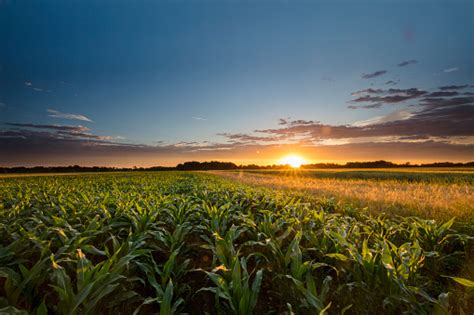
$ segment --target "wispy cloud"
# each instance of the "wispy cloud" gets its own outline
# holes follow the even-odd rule
[[[9,126],[18,127],[30,128],[39,129],[47,129],[64,131],[79,132],[85,132],[90,130],[89,128],[81,125],[74,126],[68,125],[47,125],[43,124],[21,123],[6,123],[5,125]]]
[[[356,105],[352,105],[346,106],[350,109],[361,109],[359,108],[372,109],[381,108],[383,105],[383,103],[373,103],[375,104],[362,105],[358,106]]]
[[[442,71],[445,73],[449,73],[459,71],[459,68],[457,67],[453,67],[445,69]]]
[[[459,92],[455,91],[435,91],[437,92],[433,92],[427,95],[424,96],[426,97],[451,97],[459,95]]]
[[[319,123],[318,121],[310,120],[300,120],[302,119],[297,120],[293,120],[289,117],[290,118],[280,118],[278,124],[281,125],[291,126],[296,125],[309,125],[317,123]]]
[[[380,76],[381,76],[387,73],[387,71],[385,70],[379,70],[381,71],[377,71],[372,73],[367,74],[363,74],[360,76],[364,79],[368,79],[373,78]]]
[[[444,91],[447,90],[457,90],[464,89],[470,86],[466,84],[464,85],[453,85],[443,86],[439,87],[439,89]],[[473,87],[472,85],[471,87]]]
[[[474,110],[474,97],[455,97],[447,99],[445,98],[434,98],[429,97],[421,99],[421,104],[426,107],[434,108],[447,107],[463,105],[466,105],[473,108]]]
[[[372,103],[364,106],[360,106],[360,108],[377,108],[384,104],[394,104],[414,99],[427,94],[427,91],[419,90],[418,88],[398,89],[374,89],[371,88],[363,90],[354,92],[351,94],[358,97],[350,101],[350,103]],[[352,104],[349,108],[353,109],[358,108]]]
[[[406,60],[408,61],[404,61],[398,64],[397,66],[402,67],[413,64],[417,64],[419,62],[416,60]]]
[[[262,136],[252,135],[241,133],[231,134],[233,133],[219,133],[216,135],[222,136],[230,140],[234,143],[245,143],[266,142],[270,142],[281,141],[286,139],[286,135],[274,136],[276,137]]]
[[[202,120],[203,121],[208,120],[206,118],[193,116],[191,118],[195,120]]]
[[[26,86],[37,92],[52,92],[52,90],[41,87],[39,87],[35,85],[30,81],[25,81],[24,84]]]
[[[368,88],[366,89],[365,89],[357,91],[351,93],[351,95],[356,96],[364,94],[382,94],[386,91],[382,89],[378,89]]]
[[[369,119],[357,122],[351,125],[361,127],[365,126],[374,125],[395,121],[408,119],[414,115],[410,112],[406,110],[399,110],[401,111],[396,111],[387,115],[374,117]]]
[[[81,125],[51,125],[27,123],[7,123],[3,125],[11,127],[15,127],[8,130],[0,130],[3,137],[16,138],[46,141],[53,140],[84,141],[98,141],[97,144],[112,144],[111,140],[118,139],[115,137],[92,134],[89,128]]]
[[[49,117],[65,119],[74,120],[84,121],[88,122],[92,122],[92,120],[85,116],[80,114],[77,114],[63,113],[59,111],[51,109],[48,109],[47,112],[49,113]]]
[[[70,137],[74,139],[81,139],[85,138],[86,139],[105,140],[112,140],[115,138],[111,136],[102,136],[89,133],[79,132],[61,131],[57,131],[57,135],[61,136]]]

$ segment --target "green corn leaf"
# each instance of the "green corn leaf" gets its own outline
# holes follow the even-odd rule
[[[442,276],[445,277],[450,278],[454,280],[456,282],[466,287],[470,288],[474,288],[474,281],[464,278],[456,277],[446,276]]]
[[[75,296],[74,300],[74,304],[72,309],[71,310],[72,313],[76,311],[79,307],[89,296],[93,288],[94,284],[95,283],[90,283],[86,285],[85,285],[83,289],[79,292],[78,292],[77,296]]]
[[[167,285],[165,291],[163,298],[160,304],[160,315],[171,315],[172,313],[172,306],[173,292],[174,288],[172,280],[170,280]]]
[[[346,256],[342,254],[338,253],[330,253],[325,255],[327,257],[328,257],[343,261],[349,261],[350,259]]]
[[[43,300],[39,307],[38,307],[36,311],[36,315],[48,315],[48,309],[47,309],[45,301]]]
[[[258,270],[255,275],[254,282],[253,280],[252,287],[252,298],[250,304],[250,310],[253,310],[255,307],[257,303],[258,299],[258,294],[259,294],[263,278],[263,270]]]
[[[28,312],[24,310],[20,310],[12,306],[10,306],[6,307],[0,308],[0,315],[28,315]]]
[[[234,292],[238,295],[240,295],[242,289],[242,285],[241,280],[242,282],[241,275],[241,267],[240,263],[238,259],[235,259],[233,268],[232,269],[232,285]],[[243,257],[242,260],[244,259]]]

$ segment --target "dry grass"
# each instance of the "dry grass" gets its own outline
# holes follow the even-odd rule
[[[367,207],[373,213],[385,212],[400,215],[415,215],[423,217],[444,220],[456,216],[459,221],[474,222],[474,186],[469,183],[455,182],[451,183],[441,182],[426,182],[422,181],[412,182],[386,179],[382,180],[349,178],[312,178],[304,170],[305,175],[297,172],[290,173],[240,172],[214,172],[220,175],[247,184],[269,187],[275,189],[284,189],[312,194],[312,196],[334,198],[338,201],[360,207]]]

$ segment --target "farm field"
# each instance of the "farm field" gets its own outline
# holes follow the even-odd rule
[[[473,233],[469,220],[472,216],[472,173],[420,180],[383,179],[319,177],[309,171],[297,177],[295,173],[255,172],[221,172],[215,173],[163,172],[106,174],[83,174],[76,176],[29,176],[0,178],[0,312],[22,314],[180,314],[381,314],[467,314],[474,309],[473,282]],[[389,211],[361,211],[340,192],[353,190],[358,198],[364,195],[356,189],[363,183],[373,190],[378,185],[387,191],[405,185],[407,193],[420,185],[419,193],[427,207],[397,212],[384,199],[377,203],[372,200],[366,205],[388,206]],[[458,212],[427,211],[443,193],[463,208]],[[308,182],[327,181],[317,187],[337,187],[340,199],[325,198],[328,191],[314,192]],[[419,216],[397,216],[417,212]],[[430,185],[434,187],[430,194],[426,190]],[[401,209],[410,203],[398,203]]]
[[[395,215],[414,216],[442,220],[448,220],[452,217],[457,217],[459,222],[474,224],[474,170],[469,168],[459,169],[454,168],[436,169],[400,169],[332,169],[310,170],[262,170],[240,171],[225,171],[213,172],[224,177],[236,180],[243,183],[298,192],[307,196],[330,198],[343,205],[351,205],[358,208],[367,207],[368,211],[374,214],[386,213]]]

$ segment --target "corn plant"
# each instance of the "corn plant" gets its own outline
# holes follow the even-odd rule
[[[59,301],[57,310],[64,314],[95,314],[106,307],[106,303],[104,299],[113,293],[115,299],[130,299],[136,295],[134,291],[124,292],[120,286],[127,278],[124,274],[126,267],[138,256],[142,254],[139,250],[134,250],[124,253],[128,249],[128,245],[124,244],[106,260],[94,265],[86,256],[81,249],[77,249],[76,260],[76,281],[74,283],[64,267],[58,264],[53,255],[51,255],[51,261],[53,273],[53,283],[51,286],[57,294]]]
[[[223,266],[217,268],[210,272],[205,271],[208,276],[216,286],[212,287],[203,288],[198,291],[209,291],[215,294],[216,308],[220,314],[232,314],[245,315],[252,314],[258,300],[258,296],[263,278],[263,270],[257,270],[252,283],[250,279],[251,277],[247,269],[247,261],[243,256],[240,260],[237,258],[233,259],[230,270]],[[225,307],[219,304],[220,300],[224,300],[226,303]]]
[[[189,259],[179,263],[176,259],[179,254],[179,250],[175,250],[171,254],[163,266],[158,265],[155,261],[152,255],[148,255],[147,259],[143,262],[139,262],[138,264],[140,268],[146,275],[148,284],[151,285],[154,290],[154,296],[146,298],[140,307],[134,312],[137,314],[143,306],[155,303],[159,305],[160,309],[160,314],[173,314],[177,312],[179,307],[185,301],[182,297],[189,288],[190,287],[180,282],[187,272],[187,267],[189,263]]]

